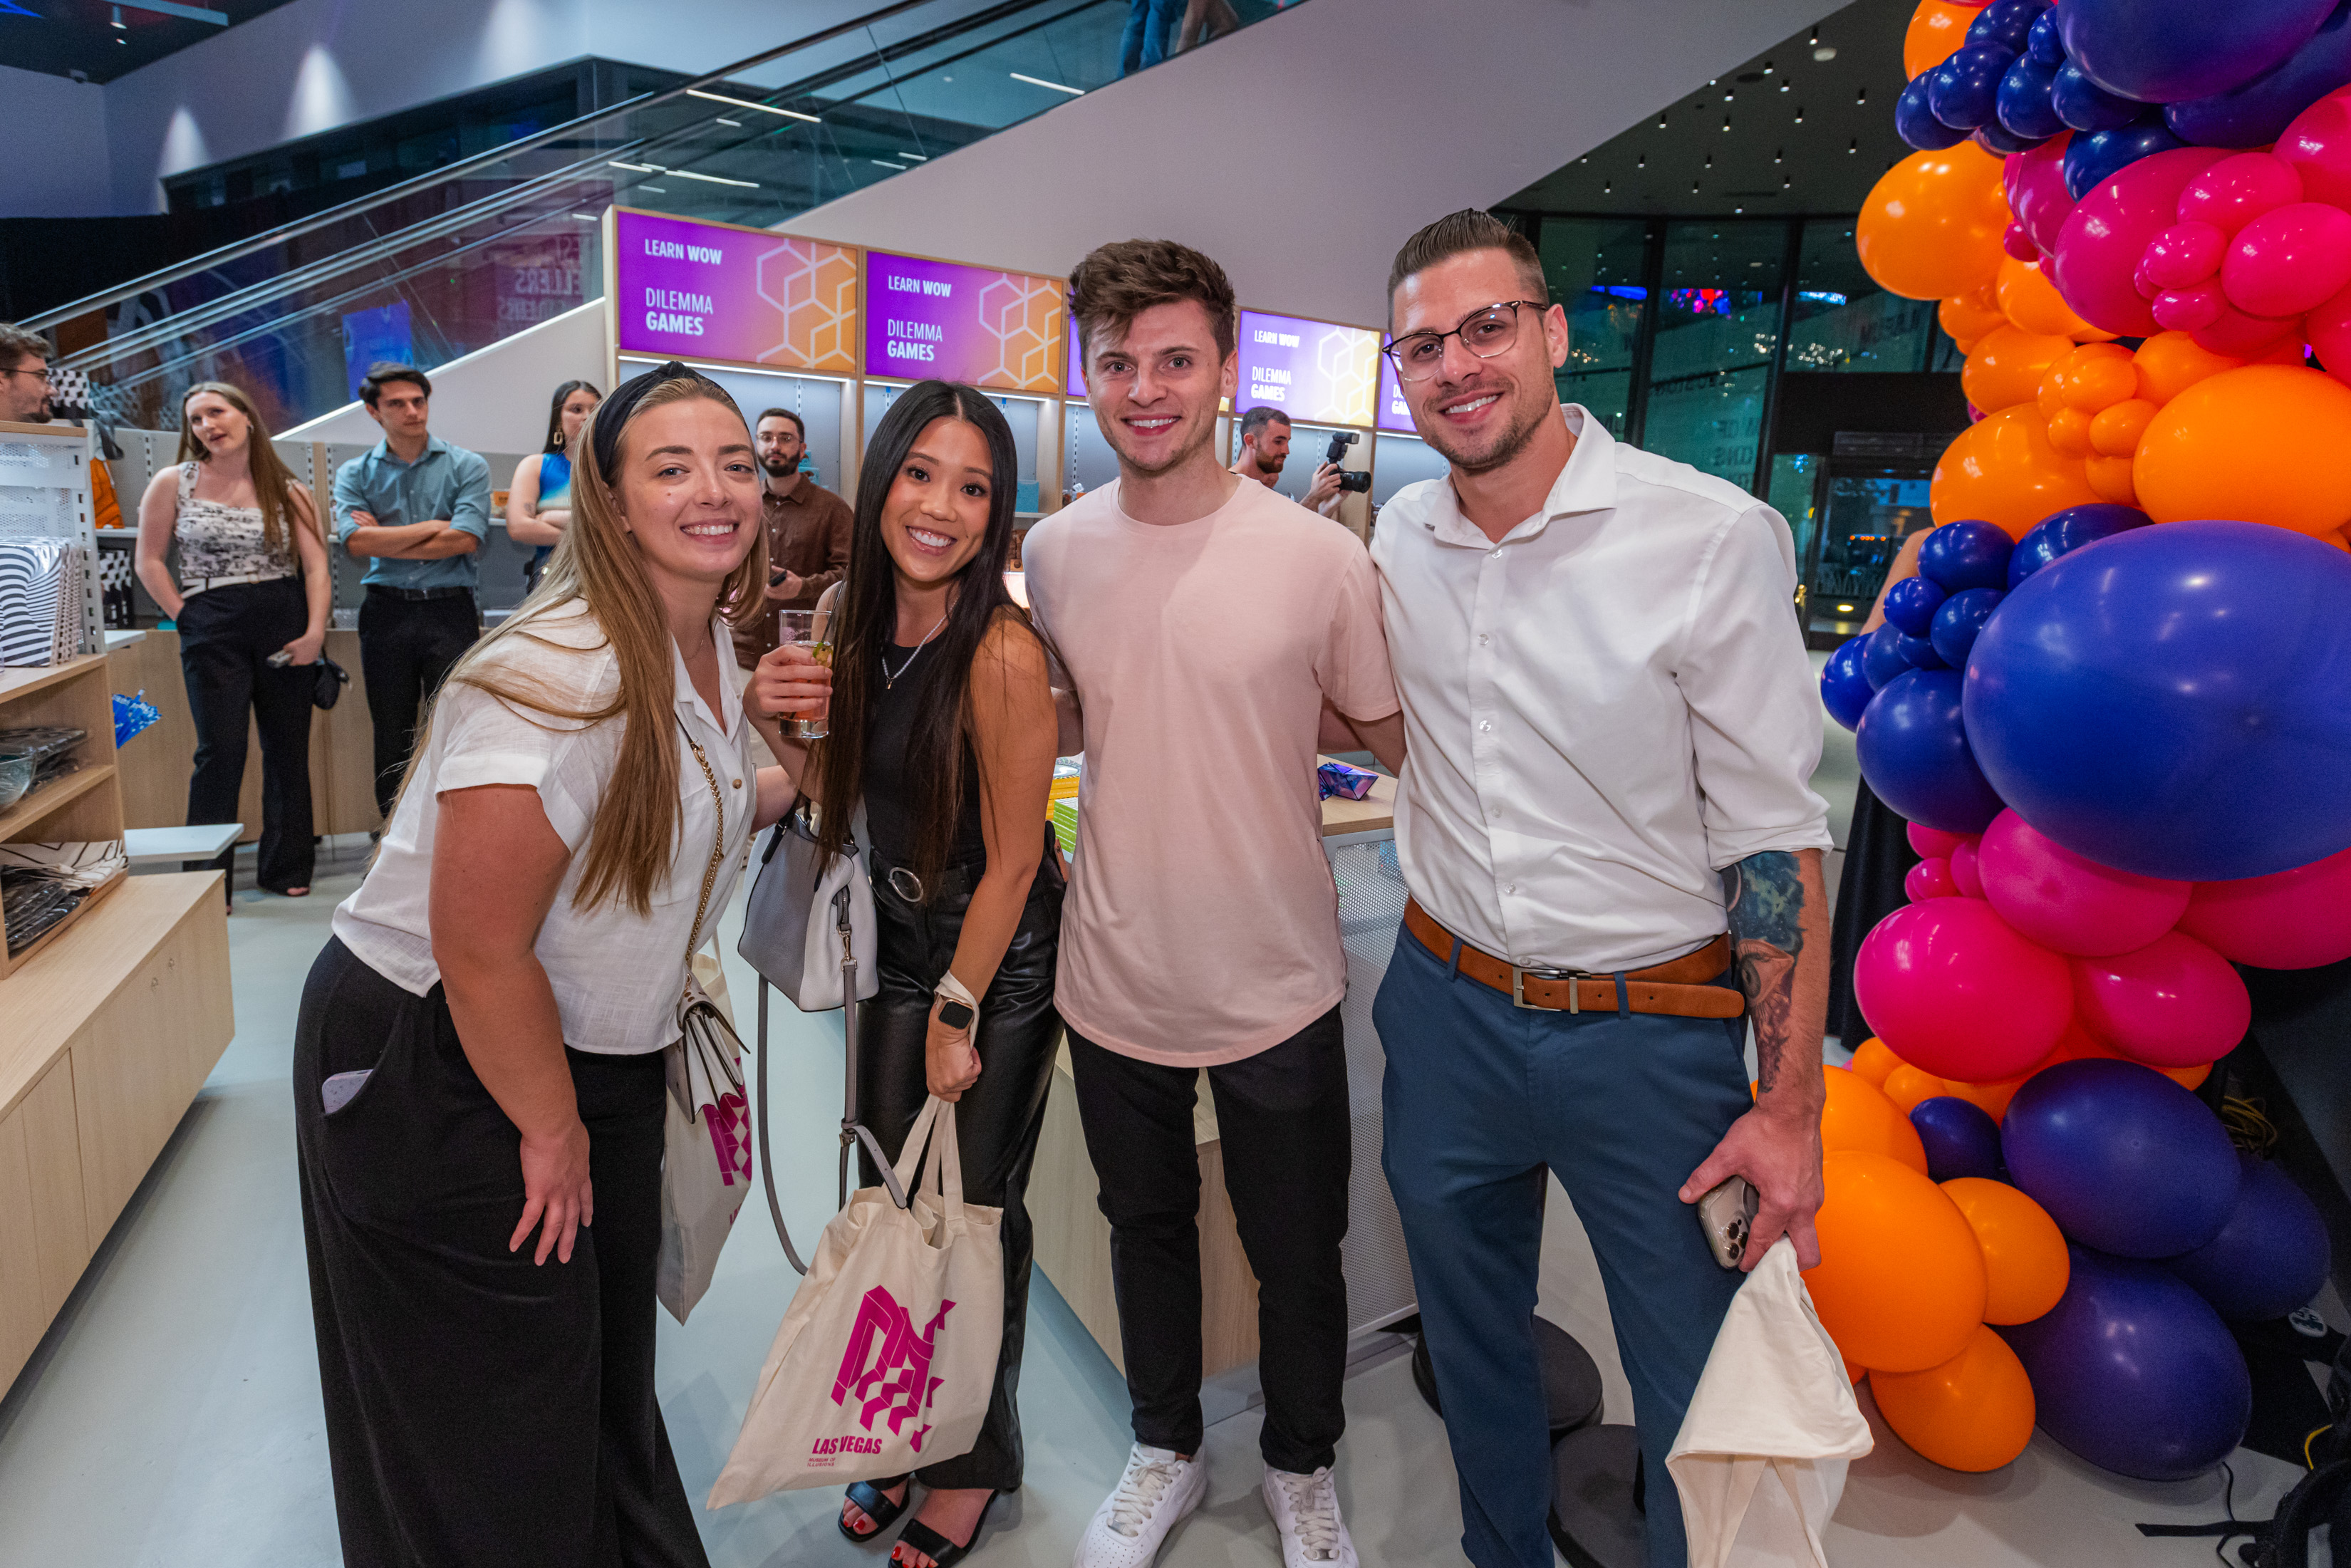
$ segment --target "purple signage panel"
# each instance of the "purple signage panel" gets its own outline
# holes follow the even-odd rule
[[[705,224],[614,209],[613,296],[618,351],[847,372],[856,371],[857,251],[768,231]]]
[[[1069,320],[1065,350],[1065,396],[1075,399],[1085,399],[1088,394],[1083,365],[1083,354],[1075,320],[1072,315]]]
[[[1418,434],[1417,430],[1401,390],[1401,385],[1393,361],[1384,353],[1379,356],[1379,386],[1376,427],[1379,431],[1407,434]]]
[[[1061,392],[1066,315],[1059,279],[868,251],[866,260],[865,372],[868,376],[958,381],[987,387],[1051,394]]]
[[[1241,411],[1262,404],[1280,408],[1293,420],[1365,426],[1373,424],[1379,335],[1367,329],[1248,310],[1240,312],[1238,359],[1239,386],[1234,403]]]

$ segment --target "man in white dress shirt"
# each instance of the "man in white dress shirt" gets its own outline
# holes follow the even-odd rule
[[[1821,870],[1827,808],[1807,785],[1822,745],[1821,714],[1792,603],[1795,574],[1789,528],[1771,508],[1728,483],[1614,441],[1588,410],[1558,404],[1552,373],[1568,353],[1567,324],[1526,241],[1484,212],[1443,218],[1407,241],[1391,271],[1392,356],[1419,433],[1451,463],[1449,477],[1407,486],[1385,507],[1373,548],[1407,739],[1396,832],[1411,903],[1374,1015],[1386,1051],[1384,1166],[1402,1216],[1459,1479],[1467,1555],[1480,1568],[1551,1568],[1546,1419],[1532,1331],[1544,1167],[1559,1177],[1593,1241],[1632,1391],[1646,1472],[1647,1556],[1654,1568],[1685,1561],[1684,1526],[1665,1459],[1741,1272],[1717,1266],[1690,1205],[1729,1175],[1745,1176],[1761,1197],[1744,1266],[1784,1233],[1809,1267],[1822,1186],[1818,1124],[1829,939]],[[1750,1101],[1741,1047],[1752,1017],[1761,1092]]]

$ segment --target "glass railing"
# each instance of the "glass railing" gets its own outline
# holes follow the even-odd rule
[[[370,363],[394,359],[432,370],[601,296],[601,212],[615,204],[716,222],[771,227],[1129,75],[1131,0],[910,0],[666,91],[640,98],[57,310],[28,326],[71,326],[66,340],[89,343],[59,361],[89,374],[99,407],[122,424],[175,429],[177,399],[196,381],[229,380],[249,390],[273,429],[286,429],[350,402]],[[1242,26],[1302,0],[1230,0]]]

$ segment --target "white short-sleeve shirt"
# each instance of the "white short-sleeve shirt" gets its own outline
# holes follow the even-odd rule
[[[629,1055],[660,1050],[676,1037],[674,1019],[715,826],[711,792],[685,733],[698,740],[717,784],[723,812],[720,865],[702,918],[700,939],[705,943],[739,876],[757,800],[747,722],[731,683],[720,681],[720,710],[714,714],[695,689],[682,655],[673,647],[682,823],[667,873],[655,887],[648,915],[611,901],[583,911],[574,904],[590,831],[619,758],[622,719],[585,726],[518,710],[473,685],[449,684],[436,701],[429,735],[366,880],[333,914],[332,932],[362,961],[413,994],[426,995],[441,979],[429,922],[430,873],[442,793],[497,783],[532,787],[572,858],[534,946],[558,1002],[565,1044],[583,1051]],[[609,704],[618,688],[617,658],[584,603],[572,600],[534,616],[530,632],[504,638],[495,655],[502,671],[524,688],[543,685],[553,705],[577,711]],[[713,621],[717,648],[729,648],[726,627]]]
[[[1727,929],[1720,871],[1756,852],[1830,847],[1825,802],[1808,784],[1822,749],[1822,708],[1792,602],[1795,570],[1790,529],[1775,511],[1728,482],[1615,441],[1586,409],[1563,408],[1577,444],[1541,508],[1495,543],[1460,513],[1449,478],[1407,486],[1383,509],[1372,550],[1408,740],[1395,819],[1406,885],[1429,915],[1464,941],[1523,967],[1605,973],[1644,967],[1694,949]]]

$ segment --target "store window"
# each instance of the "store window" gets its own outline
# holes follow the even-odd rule
[[[1643,280],[1647,224],[1639,218],[1547,218],[1542,221],[1538,249],[1552,299],[1563,307],[1570,327],[1568,361],[1554,373],[1561,401],[1588,407],[1619,439],[1626,436],[1635,350],[1646,298]]]
[[[1667,230],[1642,445],[1744,486],[1753,484],[1780,319],[1787,225],[1768,222],[1677,222]]]
[[[1912,533],[1933,526],[1928,505],[1929,482],[1924,476],[1837,476],[1829,479],[1818,563],[1808,595],[1807,630],[1841,638],[1859,631],[1904,539]]]
[[[1787,369],[1801,371],[1957,371],[1961,362],[1956,349],[1937,323],[1937,301],[1907,299],[1881,289],[1863,269],[1855,251],[1852,219],[1815,219],[1805,223],[1792,308]]]

